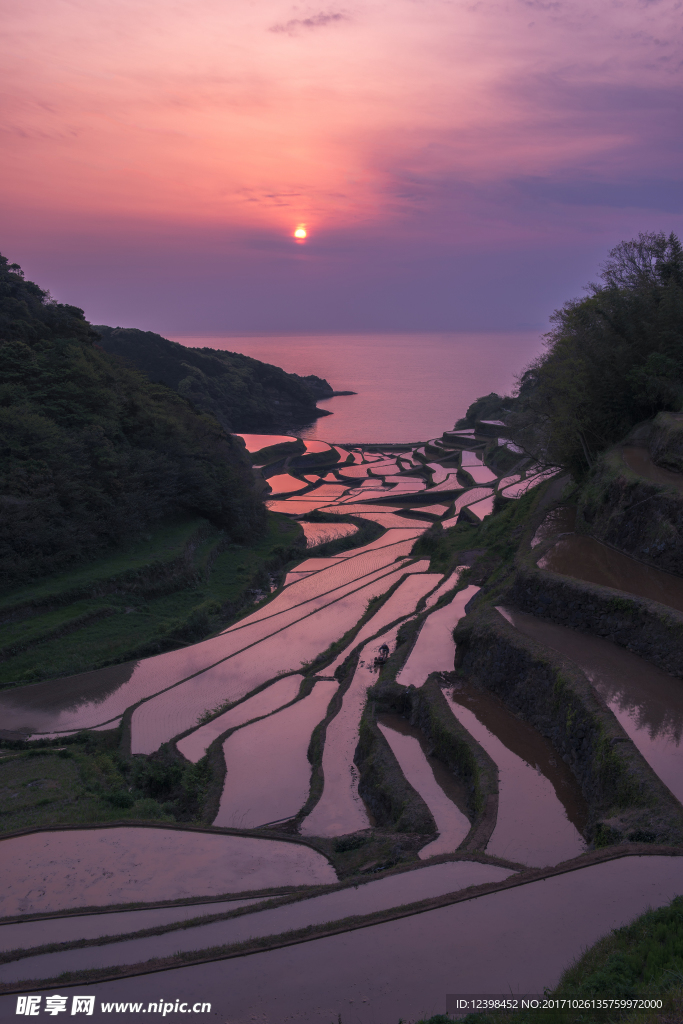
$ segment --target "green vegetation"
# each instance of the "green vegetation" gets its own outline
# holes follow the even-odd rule
[[[460,1019],[463,1024],[577,1024],[595,1024],[618,1020],[644,1024],[654,1021],[680,1021],[683,1001],[683,897],[678,896],[668,906],[646,913],[628,925],[611,932],[586,951],[563,975],[559,984],[548,996],[573,999],[590,998],[663,998],[663,1008],[647,1012],[630,1013],[626,1011],[557,1010],[507,1013],[470,1014]],[[446,1015],[438,1015],[417,1024],[452,1024],[452,1018]]]
[[[652,424],[647,440],[650,453],[657,464],[676,472],[683,472],[683,424],[680,416],[674,416],[660,411]]]
[[[98,338],[78,308],[53,302],[37,285],[24,280],[20,268],[0,256],[0,580],[7,586],[54,573],[138,538],[168,515],[189,514],[202,517],[240,543],[256,538],[265,528],[265,511],[257,493],[249,463],[237,442],[210,416],[198,413],[185,398],[129,369],[94,345]]]
[[[635,424],[656,414],[660,410],[680,410],[683,394],[683,248],[676,235],[646,234],[614,247],[602,268],[600,285],[593,285],[587,298],[570,302],[552,316],[553,328],[547,337],[548,351],[522,375],[516,409],[511,421],[516,438],[541,461],[568,467],[576,480],[586,475],[598,454],[625,436]]]
[[[546,337],[547,350],[521,375],[515,399],[491,394],[475,401],[458,427],[473,426],[477,419],[501,418],[509,425],[513,440],[540,463],[565,467],[578,482],[587,475],[599,454],[626,436],[636,424],[663,411],[680,411],[683,407],[683,247],[675,234],[641,233],[637,239],[617,244],[601,268],[601,283],[591,285],[587,298],[570,301],[552,315],[552,329]]]
[[[206,520],[188,516],[161,523],[152,531],[130,545],[64,573],[59,573],[5,592],[0,599],[0,616],[12,615],[19,609],[55,605],[69,599],[91,596],[97,591],[122,588],[132,590],[137,586],[144,586],[152,576],[165,576],[178,570],[179,561],[202,528],[208,531],[212,529]]]
[[[557,991],[572,998],[591,997],[608,994],[618,997],[630,997],[655,993],[660,994],[679,988],[683,979],[683,897],[678,896],[668,906],[646,913],[627,926],[614,930],[585,953],[577,962],[564,973]]]
[[[482,420],[493,420],[502,419],[510,411],[513,401],[509,398],[502,398],[496,392],[476,399],[468,408],[465,416],[457,421],[454,429],[473,429],[476,423]]]
[[[103,732],[86,732],[51,743],[5,743],[0,755],[0,832],[4,832],[62,824],[78,824],[124,820],[199,821],[210,778],[210,771],[206,758],[192,766],[165,750],[151,756],[124,757],[119,751],[120,729]]]
[[[547,488],[540,485],[514,501],[503,500],[494,510],[494,514],[480,523],[461,522],[445,532],[437,522],[418,538],[411,553],[415,557],[430,557],[430,572],[447,574],[453,571],[460,562],[459,555],[466,551],[477,551],[481,557],[486,556],[485,562],[490,574],[486,582],[492,584],[510,570],[522,536],[528,525],[528,518]]]
[[[315,376],[302,377],[241,354],[207,348],[188,348],[154,333],[131,329],[96,326],[96,330],[100,336],[99,345],[107,352],[139,370],[151,381],[164,384],[191,402],[194,407],[214,416],[227,431],[276,433],[312,422],[317,417],[324,414],[316,408],[316,400],[332,396],[333,390],[327,382]]]
[[[32,682],[44,678],[54,678],[157,653],[199,640],[219,630],[238,614],[251,608],[255,599],[271,592],[271,574],[278,575],[286,564],[302,550],[303,532],[298,524],[281,515],[268,513],[265,533],[248,547],[232,543],[228,535],[203,519],[189,517],[161,525],[145,539],[77,569],[7,592],[0,602],[0,684]]]

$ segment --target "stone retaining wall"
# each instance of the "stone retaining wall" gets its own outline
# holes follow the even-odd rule
[[[484,850],[496,823],[498,803],[498,773],[496,764],[449,710],[442,688],[443,678],[440,673],[432,673],[422,688],[403,687],[390,680],[374,686],[366,713],[369,719],[384,711],[391,711],[402,715],[425,734],[433,745],[433,753],[466,788],[468,796],[468,809],[472,826],[460,850]]]
[[[544,619],[610,640],[655,664],[672,675],[683,678],[683,614],[657,602],[598,585],[538,569],[530,556],[518,560],[517,572],[504,597],[506,603]]]
[[[379,827],[393,827],[397,832],[422,834],[431,838],[437,831],[435,821],[425,801],[407,781],[389,744],[379,729],[374,718],[374,708],[368,707],[365,712],[359,729],[359,739],[354,758],[360,773],[358,789],[360,795],[370,808]]]
[[[588,837],[598,846],[627,841],[683,842],[683,809],[641,756],[614,716],[598,697],[589,681],[578,668],[549,649],[520,634],[491,607],[484,607],[460,622],[454,634],[457,645],[457,669],[475,685],[488,689],[500,697],[513,712],[530,723],[547,737],[578,779],[589,807],[590,820]]]
[[[644,479],[627,466],[622,456],[621,447],[617,447],[605,453],[596,465],[583,489],[577,516],[577,530],[591,535],[597,539],[657,568],[681,576],[683,572],[683,494],[672,488]]]

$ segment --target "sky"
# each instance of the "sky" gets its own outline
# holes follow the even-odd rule
[[[680,0],[352,0],[305,3],[270,0],[4,0],[1,54],[3,155],[1,251],[57,299],[81,306],[91,321],[181,335],[390,331],[543,331],[552,310],[583,291],[611,247],[641,231],[683,231],[681,92],[683,4]],[[293,232],[303,224],[308,236],[299,242]]]

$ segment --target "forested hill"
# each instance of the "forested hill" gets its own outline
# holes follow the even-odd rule
[[[517,401],[509,421],[515,440],[541,462],[566,467],[578,481],[588,474],[601,452],[622,439],[640,421],[651,419],[660,411],[679,411],[683,406],[683,248],[676,234],[640,233],[638,237],[614,246],[601,268],[600,282],[591,286],[587,297],[569,302],[553,314],[545,353],[521,376]]]
[[[287,373],[280,368],[240,354],[208,348],[189,348],[153,333],[129,328],[96,326],[102,348],[110,354],[118,356],[144,373],[151,381],[163,383],[191,401],[196,408],[214,415],[228,431],[279,432],[309,423],[324,413],[316,408],[316,399],[331,397],[334,393],[328,382],[315,376],[303,377]]]
[[[683,247],[677,235],[649,232],[614,246],[602,266],[599,283],[589,286],[587,297],[570,301],[553,314],[544,352],[521,374],[516,395],[504,397],[492,393],[475,401],[456,427],[473,427],[477,421],[495,419],[504,421],[513,440],[538,463],[566,468],[577,481],[584,479],[604,451],[625,437],[637,423],[654,418],[659,411],[683,411]]]
[[[152,523],[170,515],[192,513],[206,518],[241,542],[262,531],[266,512],[254,489],[253,475],[242,450],[213,417],[197,412],[185,399],[107,354],[97,345],[99,338],[78,308],[54,302],[35,284],[24,280],[20,268],[0,256],[0,578],[5,585],[25,582],[138,536]]]

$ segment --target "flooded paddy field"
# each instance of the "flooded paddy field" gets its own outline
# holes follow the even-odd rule
[[[405,686],[413,685],[417,687],[422,686],[432,671],[452,671],[455,651],[452,633],[459,620],[465,613],[465,606],[478,591],[478,587],[470,586],[457,593],[452,602],[427,616],[421,628],[412,650],[397,677],[396,681]]]
[[[299,673],[279,680],[233,708],[190,733],[177,742],[177,749],[190,761],[195,763],[203,757],[213,740],[228,730],[268,714],[289,703],[297,697],[303,677]]]
[[[413,527],[385,548],[371,548],[365,553],[360,549],[354,557],[338,560],[313,580],[308,578],[288,588],[273,601],[218,636],[206,641],[139,662],[72,677],[63,688],[52,681],[5,692],[1,699],[7,728],[26,728],[36,732],[65,732],[72,729],[89,728],[111,721],[133,704],[166,690],[180,682],[251,649],[254,645],[345,596],[395,571],[396,560],[409,554],[416,531]],[[330,638],[316,648],[317,638],[311,633],[302,641],[305,648],[298,659],[288,647],[295,661],[284,663],[276,657],[274,668],[265,674],[259,671],[251,656],[246,657],[254,672],[246,680],[236,671],[222,673],[217,698],[238,700],[257,684],[250,685],[253,676],[263,682],[279,672],[299,668],[299,663],[322,650],[351,624],[356,609],[348,604],[339,612],[340,632],[336,637],[332,617]],[[196,723],[196,717],[181,729],[176,729],[172,736]],[[361,606],[373,593],[359,598]]]
[[[369,812],[358,792],[358,772],[354,759],[358,738],[358,731],[368,688],[376,681],[378,674],[375,658],[383,642],[392,650],[394,646],[398,627],[396,626],[363,646],[351,683],[343,696],[341,709],[327,726],[322,764],[324,783],[322,796],[302,825],[301,834],[311,836],[338,836],[365,829],[371,824]]]
[[[332,867],[324,856],[303,845],[273,840],[159,827],[125,827],[76,829],[28,834],[0,840],[3,863],[3,890],[0,896],[0,917],[104,905],[171,900],[283,886],[322,884],[337,880]]]
[[[424,572],[413,574],[404,579],[375,614],[371,616],[358,632],[354,639],[354,646],[373,635],[399,618],[403,618],[413,613],[416,605],[424,596],[432,593],[443,578],[438,574]],[[333,664],[327,668],[325,672],[334,672],[348,654],[345,650]]]
[[[23,979],[51,977],[63,972],[138,963],[156,957],[172,956],[179,951],[192,951],[236,943],[386,910],[457,891],[467,887],[502,881],[513,873],[510,869],[488,864],[461,861],[436,865],[329,893],[288,903],[283,906],[261,910],[231,918],[193,925],[154,936],[127,939],[109,944],[26,957],[0,966],[0,984]],[[254,901],[238,901],[222,905],[220,912],[227,913]],[[203,912],[204,906],[184,909]]]
[[[683,612],[683,579],[643,563],[590,537],[566,532],[538,561],[539,568],[609,587],[662,603]]]
[[[424,1017],[445,1012],[447,992],[503,993],[540,992],[556,984],[565,966],[610,929],[622,926],[650,907],[663,906],[683,889],[683,860],[678,857],[629,857],[611,862],[592,865],[387,922],[250,955],[108,981],[80,984],[77,991],[96,995],[99,1000],[153,1002],[166,992],[189,1003],[207,1001],[229,1016],[231,1024],[250,1024],[255,1018],[267,1024],[277,1024],[287,1017],[309,1024],[338,1019],[374,1024]],[[2,1010],[13,1015],[17,996],[0,996]]]
[[[267,482],[274,497],[295,493],[310,487],[309,483],[303,480],[298,479],[290,474],[280,474],[267,478]]]
[[[460,575],[468,566],[458,566],[450,575],[443,579],[436,589],[432,591],[426,599],[425,604],[425,608],[433,607],[440,599],[447,592],[456,588]]]
[[[455,852],[469,833],[471,825],[467,812],[467,793],[464,786],[456,780],[441,761],[431,755],[431,745],[425,736],[398,715],[386,713],[378,717],[378,727],[388,742],[406,779],[424,800],[434,818],[439,836],[420,850],[419,859],[427,859],[438,854]]]
[[[658,465],[653,461],[647,449],[642,447],[625,446],[622,450],[622,456],[624,463],[638,475],[656,484],[671,487],[679,491],[683,491],[683,475],[679,473]]]
[[[0,924],[0,952],[55,943],[61,943],[84,939],[91,939],[137,932],[145,929],[165,926],[199,917],[225,913],[263,901],[263,897],[258,896],[244,899],[229,898],[218,901],[187,904],[183,905],[101,913],[93,912],[51,917],[16,923]]]
[[[293,448],[297,439],[289,435],[278,435],[256,434],[243,433],[235,435],[241,437],[244,442],[247,449],[250,453],[256,453],[268,448],[283,445]]]
[[[16,690],[6,690],[0,696],[0,706],[4,728],[10,730],[24,730],[31,732],[49,733],[53,730],[67,731],[71,725],[77,728],[72,710],[96,708],[92,722],[94,726],[116,719],[127,706],[126,697],[121,700],[119,696],[120,691],[126,690],[136,666],[135,661],[83,673],[55,681],[51,680],[27,685]]]
[[[487,796],[490,830],[473,846],[471,794],[455,768],[440,757],[435,739],[397,714],[380,714],[376,741],[432,813],[438,834],[400,833],[392,824],[380,827],[358,792],[359,732],[370,688],[389,681],[404,702],[443,700],[435,684],[422,688],[431,672],[452,673],[456,651],[452,633],[479,589],[482,550],[463,550],[430,572],[429,543],[453,528],[479,538],[498,491],[521,497],[550,477],[520,458],[499,472],[486,462],[484,441],[463,433],[461,449],[436,440],[401,451],[356,449],[279,435],[244,436],[250,452],[273,452],[270,507],[302,523],[301,553],[241,617],[207,640],[145,660],[0,694],[0,707],[25,734],[59,736],[78,729],[112,729],[122,718],[132,757],[198,772],[210,766],[213,792],[203,827],[145,827],[139,823],[35,832],[2,840],[8,871],[0,899],[0,916],[20,918],[0,927],[1,948],[25,948],[28,955],[0,966],[0,983],[51,977],[70,971],[138,964],[328,924],[345,933],[282,948],[164,972],[164,987],[180,995],[197,990],[229,1013],[230,1023],[337,1020],[381,1024],[445,1010],[445,994],[465,985],[470,991],[543,990],[583,947],[609,928],[683,891],[683,861],[673,857],[630,857],[491,892],[404,916],[401,908],[424,899],[445,899],[475,885],[501,885],[519,870],[552,867],[585,853],[588,811],[575,776],[546,739],[484,690],[443,677],[448,709],[441,712],[498,771],[498,795]],[[627,652],[581,647],[565,635],[563,642],[660,776],[677,795],[683,701],[662,672],[643,677]],[[546,559],[559,558],[566,535],[545,550],[566,524],[559,515],[533,538]],[[367,545],[314,549],[355,536],[363,519],[376,524]],[[158,977],[128,978],[126,1000],[156,990]],[[295,887],[307,897],[263,908],[260,901]],[[397,919],[353,929],[352,918],[387,912]],[[92,945],[29,955],[41,945],[78,940]],[[82,910],[88,915],[32,922],[21,916]],[[306,522],[316,508],[330,516],[354,516],[354,522]],[[402,664],[390,655],[413,634],[414,642]],[[119,982],[105,982],[82,991],[114,992]],[[181,907],[132,906],[203,899]],[[338,883],[344,887],[322,893],[310,888]],[[147,928],[167,930],[146,937],[135,934]],[[547,646],[561,643],[549,633],[541,638]],[[563,564],[577,568],[573,549]]]
[[[478,519],[482,520],[493,512],[494,498],[493,494],[468,506],[470,512],[476,515]]]
[[[549,742],[529,724],[519,720],[499,701],[488,693],[459,685],[450,692],[449,707],[458,720],[492,758],[498,769],[499,792],[497,822],[486,848],[489,854],[530,865],[543,866],[570,859],[585,851],[587,844],[582,834],[588,823],[587,808],[578,783]]]
[[[309,695],[288,707],[235,732],[223,743],[223,751],[226,767],[226,777],[218,813],[213,825],[236,828],[252,828],[296,815],[307,799],[310,785],[311,766],[306,756],[313,729],[325,715],[330,700],[339,685],[331,680],[319,680]]]
[[[607,640],[577,632],[569,628],[549,623],[516,609],[499,607],[499,611],[516,629],[552,648],[578,665],[613,712],[621,725],[656,773],[679,801],[683,801],[683,683],[644,659]]]
[[[294,622],[222,663],[205,671],[143,703],[134,712],[131,720],[132,748],[134,753],[152,753],[163,743],[197,724],[198,720],[226,699],[237,700],[275,676],[295,671],[326,649],[356,623],[370,600],[386,592],[406,572],[427,570],[428,562],[418,562],[389,571],[380,571],[375,578],[344,596],[338,596],[318,610],[312,609]],[[308,583],[308,578],[292,588]]]

